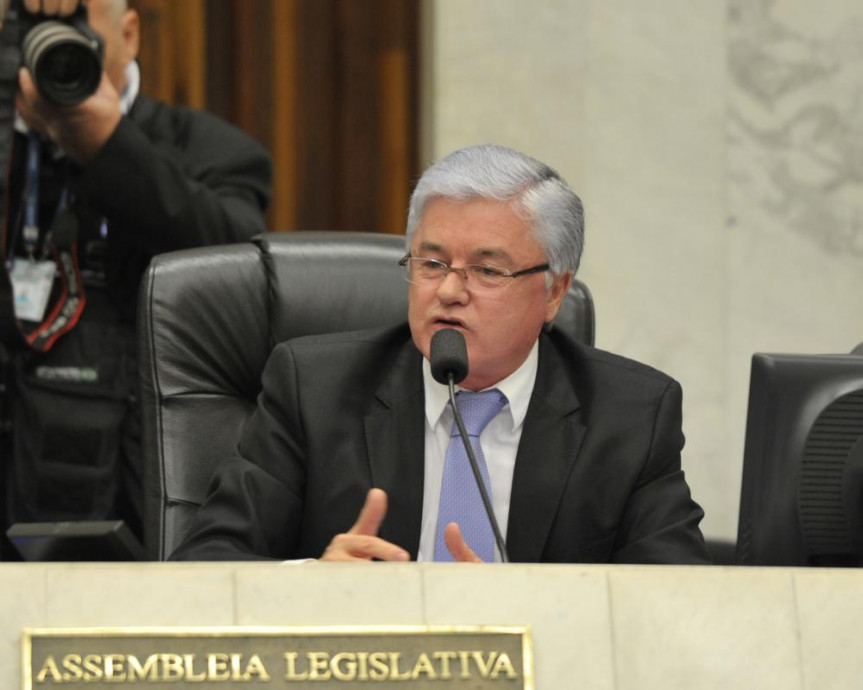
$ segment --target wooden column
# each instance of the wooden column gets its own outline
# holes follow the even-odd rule
[[[141,14],[143,39],[140,58],[144,92],[166,101],[204,107],[243,128],[272,151],[274,168],[273,197],[268,215],[271,229],[336,229],[402,233],[411,183],[418,171],[418,74],[419,0],[131,0]]]
[[[130,6],[138,11],[141,18],[142,39],[138,60],[141,66],[142,80],[142,92],[169,103],[179,103],[202,108],[206,106],[206,43],[205,0],[130,0]]]

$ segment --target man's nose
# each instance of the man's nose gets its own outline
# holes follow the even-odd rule
[[[459,271],[450,269],[439,285],[437,292],[439,299],[443,302],[448,304],[453,303],[466,303],[469,298],[469,293],[467,287],[467,278]]]

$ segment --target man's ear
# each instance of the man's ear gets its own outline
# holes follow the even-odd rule
[[[121,19],[121,28],[124,45],[125,56],[129,63],[136,59],[140,48],[140,18],[136,10],[132,9],[128,9],[124,13]]]
[[[573,279],[573,272],[568,272],[562,276],[554,276],[552,284],[548,291],[547,308],[545,323],[550,323],[556,316],[565,297]]]

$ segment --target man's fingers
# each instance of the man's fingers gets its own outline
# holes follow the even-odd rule
[[[410,560],[410,555],[403,549],[378,537],[378,532],[387,512],[387,495],[382,489],[371,489],[368,493],[364,505],[356,522],[346,534],[335,535],[320,559],[324,561],[355,561],[359,560],[404,561]]]
[[[19,71],[19,90],[16,96],[16,110],[26,124],[30,129],[46,136],[48,135],[47,126],[38,109],[37,104],[41,103],[37,90],[30,74],[26,69],[22,68]]]
[[[24,6],[27,11],[31,13],[40,13],[52,16],[66,16],[71,14],[75,11],[79,4],[79,0],[24,0]]]
[[[40,111],[44,106],[41,96],[31,73],[25,68],[21,67],[18,72],[18,76],[19,88],[16,101],[17,108],[22,111],[26,109],[29,115],[41,117]]]
[[[19,86],[23,94],[30,100],[38,96],[38,91],[36,87],[31,74],[26,68],[22,67],[18,70]]]
[[[476,555],[463,538],[459,527],[457,523],[453,522],[446,526],[444,535],[447,548],[456,562],[467,562],[482,563],[483,561]]]
[[[383,490],[373,488],[368,493],[363,507],[357,520],[348,533],[352,535],[365,535],[376,536],[386,515],[387,509],[387,495]]]
[[[23,101],[24,105],[31,111],[38,114],[40,110],[44,107],[44,102],[33,77],[27,68],[21,67],[18,71],[18,102]]]
[[[319,560],[326,561],[368,561],[374,559],[385,561],[407,561],[411,558],[408,553],[399,547],[376,536],[351,534],[338,534],[333,540],[332,540]]]
[[[61,0],[60,4],[59,15],[70,15],[75,12],[79,4],[79,0]]]

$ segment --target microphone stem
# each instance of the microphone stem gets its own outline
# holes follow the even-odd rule
[[[503,563],[508,563],[509,560],[504,541],[501,534],[485,484],[482,478],[476,458],[455,399],[455,386],[451,372],[448,377],[449,395],[457,426],[468,456],[472,471],[476,481],[484,507],[490,523],[498,550]]]

